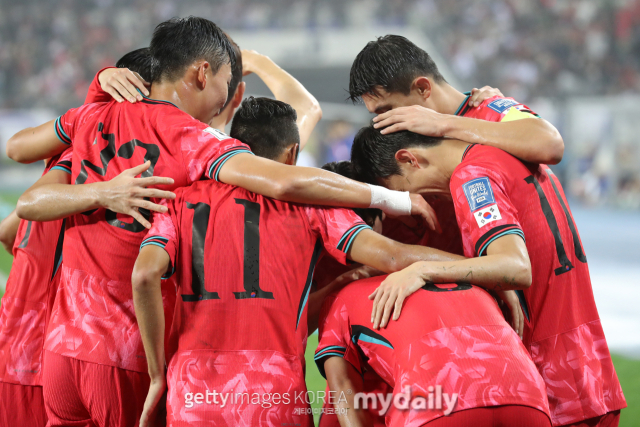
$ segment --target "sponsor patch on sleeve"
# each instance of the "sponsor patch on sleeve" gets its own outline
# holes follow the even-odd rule
[[[495,199],[489,179],[486,177],[481,177],[469,181],[463,184],[463,190],[467,199],[471,212],[491,204],[495,203]]]
[[[210,134],[216,138],[221,141],[230,138],[230,136],[219,130],[211,127],[208,127],[202,131]]]
[[[515,101],[510,99],[502,98],[498,98],[488,104],[487,103],[487,107],[495,111],[500,114],[501,114],[508,109],[513,106],[519,104]]]
[[[493,204],[485,208],[473,213],[474,217],[476,220],[479,227],[481,228],[491,222],[496,221],[501,219],[501,215],[497,204]]]

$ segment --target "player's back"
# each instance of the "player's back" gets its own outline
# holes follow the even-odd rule
[[[462,221],[461,229],[464,238],[465,256],[482,256],[491,242],[510,230],[522,229],[531,263],[532,286],[520,293],[525,319],[524,343],[547,384],[550,405],[554,422],[566,423],[596,416],[613,409],[623,408],[624,400],[610,357],[594,300],[586,257],[577,228],[560,182],[548,166],[524,163],[503,151],[495,148],[473,145],[468,150],[452,177],[452,196],[458,199],[457,205],[468,211],[468,203],[476,205],[476,201],[467,202],[464,192],[470,189],[469,185],[485,185],[490,182],[490,193],[477,193],[489,199],[479,202],[478,207],[482,207],[493,200],[500,212],[487,212],[493,205],[474,211],[475,220]],[[594,382],[602,383],[593,389]],[[567,380],[573,385],[566,387]]]
[[[42,222],[21,220],[13,248],[13,263],[0,308],[0,381],[26,385],[42,385],[41,374],[44,336],[58,285],[60,264],[62,260],[62,246],[64,238],[65,220]],[[43,175],[53,169],[70,173],[71,163],[71,150],[66,150],[60,156],[56,156],[49,161]]]
[[[100,209],[69,217],[63,251],[64,255],[60,291],[55,305],[46,345],[47,350],[69,357],[146,373],[146,360],[133,309],[131,281],[131,274],[140,245],[146,233],[146,229],[130,217],[118,215],[108,210]],[[73,146],[72,184],[86,184],[110,180],[125,170],[150,160],[151,166],[141,177],[160,176],[173,178],[174,182],[168,189],[182,187],[206,176],[215,178],[218,166],[227,158],[240,152],[249,152],[245,145],[198,121],[169,102],[146,99],[136,104],[111,102],[90,104],[70,110],[56,121],[56,131],[61,140]],[[166,300],[170,305],[170,290],[166,289]]]
[[[323,249],[344,263],[352,240],[360,230],[370,228],[350,210],[315,207],[281,202],[252,193],[244,189],[210,181],[200,181],[187,188],[177,190],[176,199],[168,203],[169,214],[155,214],[153,228],[142,244],[162,246],[169,255],[179,289],[169,348],[169,420],[187,420],[191,422],[209,422],[222,419],[231,424],[257,425],[270,419],[273,425],[285,422],[308,423],[303,364],[307,327],[307,300],[316,263]],[[203,405],[188,411],[184,409],[184,396],[190,393],[214,392],[245,393],[258,396],[279,394],[281,402],[249,405],[238,400],[226,408],[213,405]]]
[[[371,303],[367,298],[387,276],[381,276],[354,282],[328,298],[321,315],[320,344],[316,353],[317,361],[332,352],[342,353],[356,368],[365,359],[381,378],[394,387],[394,393],[406,392],[408,386],[411,396],[427,396],[434,391],[434,386],[440,386],[443,393],[458,395],[454,411],[478,407],[502,405],[524,405],[548,412],[544,384],[517,335],[506,322],[494,299],[483,289],[466,284],[436,285],[428,284],[405,301],[399,321],[392,321],[383,329],[371,330]],[[389,412],[388,421],[393,425],[420,425],[443,415],[443,409],[396,411]],[[335,324],[349,325],[346,337]],[[354,354],[361,354],[362,359],[354,361]],[[341,336],[341,341],[335,341],[335,336]]]

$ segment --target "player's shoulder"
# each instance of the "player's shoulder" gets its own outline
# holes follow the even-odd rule
[[[518,165],[524,165],[520,160],[503,150],[498,148],[477,144],[471,144],[465,149],[460,163],[454,171],[454,176],[458,176],[463,171],[467,171],[475,169],[480,169],[493,170],[499,172],[508,171]]]

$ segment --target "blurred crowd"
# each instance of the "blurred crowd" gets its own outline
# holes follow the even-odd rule
[[[306,29],[375,26],[411,26],[425,32],[448,63],[456,78],[468,87],[490,84],[522,102],[534,102],[538,98],[561,100],[574,96],[640,94],[640,0],[267,0],[24,0],[20,1],[0,0],[0,109],[48,108],[57,113],[78,105],[83,101],[88,84],[97,70],[114,63],[124,53],[147,44],[155,24],[173,16],[199,15],[210,18],[228,30],[244,30],[293,28]],[[325,123],[316,137],[316,146],[309,145],[314,156],[307,161],[318,164],[348,156],[355,125],[342,121]],[[634,164],[632,173],[618,178],[601,193],[606,194],[614,188],[633,203],[640,198],[640,179]],[[587,161],[599,157],[597,148],[592,156],[577,159],[573,171],[585,176],[594,175],[599,161]],[[578,188],[590,188],[584,182]]]
[[[87,82],[99,68],[113,63],[123,53],[147,43],[155,24],[170,17],[194,14],[211,18],[227,29],[304,28],[388,25],[411,25],[425,30],[450,63],[458,78],[472,85],[488,84],[496,86],[524,101],[539,96],[640,93],[640,0],[307,0],[180,0],[24,0],[20,2],[0,0],[0,108],[44,106],[65,109],[82,100]]]

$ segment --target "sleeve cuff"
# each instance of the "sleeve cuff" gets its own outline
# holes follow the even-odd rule
[[[518,225],[514,224],[506,224],[493,228],[480,237],[476,243],[475,248],[476,255],[479,257],[486,255],[486,250],[491,243],[497,239],[506,235],[510,234],[514,234],[518,235],[526,242],[524,234],[522,230]]]
[[[339,241],[337,247],[337,249],[346,254],[348,253],[354,241],[356,236],[362,231],[368,229],[372,229],[371,227],[363,223],[358,223],[347,230]]]
[[[253,154],[248,148],[244,147],[235,147],[220,156],[212,163],[207,172],[207,177],[216,181],[219,182],[218,176],[221,169],[224,164],[232,157],[238,154],[244,153],[248,153]]]
[[[151,245],[158,246],[166,251],[166,247],[169,242],[167,238],[160,236],[151,236],[142,241],[140,248],[141,249],[146,246]],[[170,267],[166,273],[162,277],[162,279],[167,279],[171,277],[175,272],[175,268],[173,260],[171,260],[171,256],[167,250],[167,252],[170,258]]]
[[[71,140],[70,138],[64,130],[61,123],[61,119],[62,115],[56,119],[54,126],[55,128],[56,135],[60,141],[66,145],[70,145],[71,144]]]
[[[344,358],[346,350],[346,347],[338,346],[329,346],[322,348],[317,349],[314,356],[314,360],[322,376],[326,379],[326,376],[324,368],[324,359],[327,357],[336,356]]]
[[[51,168],[51,170],[58,170],[63,171],[69,174],[71,174],[71,162],[69,161],[61,161]]]

